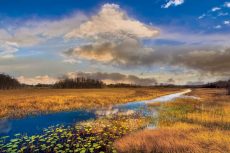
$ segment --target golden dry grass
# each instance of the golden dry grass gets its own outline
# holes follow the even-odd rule
[[[189,95],[193,95],[201,97],[203,99],[199,100],[179,99],[171,103],[164,104],[160,110],[158,120],[158,128],[154,130],[145,130],[134,133],[124,137],[117,141],[116,141],[114,145],[119,152],[124,153],[130,152],[131,153],[140,152],[147,153],[229,153],[230,151],[230,96],[227,96],[225,90],[217,89],[196,89]],[[155,107],[159,107],[158,105],[152,106]]]
[[[19,117],[31,114],[45,113],[46,112],[67,110],[83,108],[90,108],[101,107],[109,105],[134,101],[150,99],[172,93],[177,92],[181,89],[155,89],[141,88],[127,89],[123,88],[121,89],[26,89],[16,90],[0,91],[0,118],[9,117]]]
[[[117,141],[116,140],[115,146],[118,152],[125,153],[183,153],[226,153],[230,152],[230,136],[229,138],[230,131],[210,130],[201,126],[188,124],[189,123],[182,123],[178,122],[171,127],[166,127],[155,130],[148,130],[140,131],[124,137]]]

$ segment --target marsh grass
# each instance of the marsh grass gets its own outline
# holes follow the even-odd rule
[[[165,103],[161,105],[152,105],[149,107],[158,107],[159,111],[158,117],[154,119],[157,120],[157,130],[148,130],[140,131],[124,137],[116,141],[114,145],[120,153],[127,152],[133,153],[137,152],[150,153],[154,152],[159,153],[182,153],[187,152],[196,153],[213,152],[230,153],[230,115],[230,97],[226,95],[225,90],[201,89],[197,89],[191,93],[191,95],[201,97],[201,100],[191,99],[178,99],[173,102],[169,103]]]
[[[6,153],[7,152],[14,153],[18,152],[25,153],[35,152],[40,153],[49,153],[58,152],[62,153],[69,152],[92,153],[115,153],[116,151],[113,146],[113,142],[117,139],[131,132],[146,126],[148,120],[144,118],[135,116],[129,116],[131,117],[123,116],[117,116],[113,118],[103,118],[96,120],[89,121],[80,123],[75,126],[67,127],[60,125],[55,126],[44,129],[44,134],[31,136],[30,137],[16,134],[14,139],[9,140],[5,137],[0,138],[0,152]]]
[[[157,89],[143,88],[131,88],[125,89],[125,88],[117,89],[30,89],[10,90],[6,91],[0,90],[0,118],[10,117],[15,118],[22,117],[26,115],[31,115],[35,114],[52,112],[68,110],[90,108],[94,108],[123,103],[141,100],[146,100],[180,91],[180,89],[161,89],[155,88]]]

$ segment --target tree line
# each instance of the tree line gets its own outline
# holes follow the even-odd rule
[[[60,89],[71,88],[69,89],[74,88],[101,88],[106,85],[101,81],[99,80],[92,79],[81,77],[74,78],[72,79],[68,78],[61,80],[57,82],[53,85],[53,88],[58,88]]]
[[[121,83],[106,85],[101,81],[99,80],[82,77],[72,78],[73,79],[69,78],[62,79],[54,84],[47,85],[45,84],[39,84],[34,86],[32,85],[20,84],[18,80],[6,74],[0,73],[0,89],[4,90],[22,88],[32,87],[43,88],[50,88],[65,89],[69,88],[70,89],[79,88],[77,89],[86,88],[101,88],[105,87],[116,88],[129,88],[142,87],[134,84],[127,84]],[[226,88],[228,92],[229,96],[230,94],[230,80],[226,81],[219,81],[211,83],[204,84],[204,85],[193,86],[191,87],[215,88]]]
[[[219,81],[211,83],[208,83],[202,86],[202,87],[207,88],[226,88],[229,96],[230,94],[230,80],[226,80],[228,81]]]
[[[107,85],[108,87],[115,88],[135,88],[142,87],[140,85],[132,84],[121,83],[117,83],[115,84],[111,84]]]
[[[15,89],[16,89],[21,87],[21,85],[18,80],[8,75],[4,74],[0,74],[0,89],[4,90]]]
[[[8,75],[4,74],[0,74],[0,89],[6,90],[10,89],[23,88],[46,88],[65,89],[72,89],[91,88],[101,88],[105,87],[116,88],[133,88],[142,87],[137,85],[132,84],[128,84],[120,83],[107,85],[103,82],[99,80],[82,77],[72,78],[65,78],[60,80],[53,84],[40,84],[34,85],[20,84],[18,80]]]

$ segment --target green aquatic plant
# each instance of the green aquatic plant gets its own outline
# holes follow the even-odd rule
[[[87,122],[83,122],[74,126],[70,126],[66,127],[62,125],[53,126],[48,128],[44,129],[44,133],[40,135],[26,136],[19,134],[15,134],[15,138],[10,140],[8,136],[2,137],[0,139],[0,152],[7,153],[15,152],[26,153],[34,152],[45,153],[51,153],[55,152],[62,153],[66,152],[87,153],[117,153],[113,146],[113,142],[117,139],[128,133],[141,127],[146,123],[145,119],[141,118],[131,117],[120,116],[115,118],[94,120]],[[130,123],[135,121],[136,124],[130,126]]]

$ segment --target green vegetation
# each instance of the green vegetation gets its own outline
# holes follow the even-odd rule
[[[59,125],[54,127],[50,127],[44,130],[44,134],[31,136],[30,137],[16,134],[14,139],[12,139],[7,143],[7,137],[0,138],[0,152],[6,153],[7,152],[13,153],[19,152],[23,153],[26,152],[51,153],[56,152],[63,153],[67,152],[88,153],[115,153],[116,151],[113,146],[113,142],[117,139],[130,132],[141,128],[147,124],[149,120],[136,116],[116,116],[118,117],[100,119],[87,122],[83,122],[74,126],[70,127],[66,127]]]

